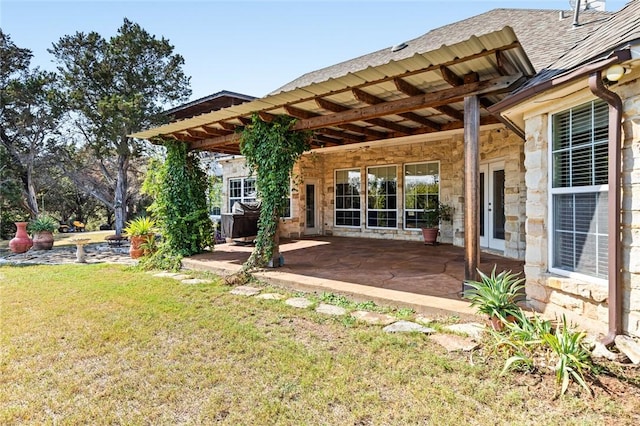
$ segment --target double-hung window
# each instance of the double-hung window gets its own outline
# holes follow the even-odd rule
[[[245,204],[257,202],[256,178],[252,177],[245,177],[243,178],[233,178],[229,179],[229,212],[232,212],[232,207],[235,202],[239,202]],[[288,194],[283,213],[281,217],[288,219],[292,217],[291,200],[291,185],[288,186]]]
[[[229,179],[229,189],[228,193],[229,203],[229,212],[232,212],[232,207],[235,202],[239,202],[244,204],[249,203],[254,203],[257,201],[256,182],[255,178],[251,177],[245,177],[241,178],[233,178]]]
[[[439,203],[439,162],[427,162],[429,163],[409,164],[404,165],[404,223],[405,229],[418,229],[425,226],[427,211],[435,209]]]
[[[335,170],[335,226],[356,227],[361,227],[361,203],[360,199],[361,185],[360,169],[351,169],[347,170]]]
[[[608,105],[600,100],[580,105],[552,116],[551,172],[551,214],[552,218],[551,259],[551,269],[555,272],[571,272],[598,278],[607,278],[608,264],[608,223],[607,216],[608,194]]]
[[[377,167],[369,167],[367,171],[367,227],[372,228],[397,228],[397,175],[396,166],[381,166]]]

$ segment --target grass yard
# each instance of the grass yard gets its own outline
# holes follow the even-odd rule
[[[103,265],[0,267],[1,360],[0,365],[0,424],[153,424],[310,425],[503,424],[572,425],[640,424],[640,393],[637,381],[624,382],[607,376],[591,399],[573,383],[567,395],[554,400],[554,377],[514,373],[499,377],[503,359],[484,351],[451,355],[424,335],[388,335],[380,328],[290,307],[279,301],[233,296],[223,284],[189,285],[116,266]]]

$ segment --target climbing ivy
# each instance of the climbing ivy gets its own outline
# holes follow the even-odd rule
[[[206,195],[208,190],[207,176],[200,167],[199,159],[195,153],[187,151],[185,143],[174,141],[163,141],[167,154],[165,162],[161,167],[157,168],[157,164],[150,163],[150,172],[145,183],[145,191],[156,199],[149,209],[160,224],[164,242],[169,248],[166,252],[181,256],[188,256],[202,251],[208,246],[213,248],[213,226],[208,214]],[[157,172],[153,173],[154,167]]]
[[[241,154],[246,157],[246,163],[251,173],[256,175],[256,185],[261,204],[258,232],[254,251],[244,266],[245,270],[266,266],[275,256],[277,262],[278,247],[277,234],[278,223],[285,209],[287,199],[289,195],[290,178],[293,167],[304,151],[310,148],[310,133],[290,130],[296,120],[286,115],[277,116],[270,122],[262,121],[257,114],[253,114],[251,123],[242,131],[240,146]]]

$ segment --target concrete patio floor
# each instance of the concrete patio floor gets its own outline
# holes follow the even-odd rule
[[[441,312],[461,314],[470,314],[474,312],[460,295],[464,278],[464,248],[448,245],[428,246],[419,242],[360,238],[328,237],[314,237],[297,240],[283,240],[279,247],[286,263],[282,267],[257,273],[258,278],[274,284],[306,291],[329,291],[349,295],[357,299],[412,307],[419,312],[428,313]],[[234,244],[218,244],[212,253],[199,254],[183,260],[183,265],[190,269],[208,270],[226,276],[238,270],[249,256],[254,247]],[[508,270],[520,273],[523,269],[523,262],[482,252],[480,269],[488,274],[496,264],[497,271]]]

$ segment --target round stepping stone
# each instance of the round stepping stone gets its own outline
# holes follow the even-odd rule
[[[480,345],[470,338],[453,335],[445,334],[438,334],[429,337],[435,341],[447,350],[447,352],[452,352],[459,351],[468,352],[474,350]]]
[[[383,328],[383,331],[390,333],[415,332],[419,332],[427,334],[435,333],[436,330],[421,325],[413,322],[401,320],[394,323]]]
[[[181,274],[173,272],[170,272],[165,271],[157,273],[150,272],[152,273],[154,277],[168,277],[172,278],[178,275],[182,275]]]
[[[387,325],[391,324],[396,321],[396,318],[390,315],[372,312],[366,311],[355,311],[351,313],[351,316],[359,320],[366,322],[370,324],[379,325]]]
[[[275,293],[264,293],[256,296],[256,298],[260,299],[269,300],[281,300],[285,298],[285,296],[281,294]]]
[[[260,293],[262,289],[258,288],[249,286],[239,286],[234,288],[234,289],[230,291],[231,294],[245,296],[249,297],[250,296],[254,296]]]
[[[415,317],[415,321],[418,323],[425,325],[433,322],[434,321],[432,318],[426,317],[422,315],[419,315]]]
[[[285,303],[286,304],[293,307],[302,308],[307,308],[312,305],[313,305],[313,302],[303,297],[299,297],[295,298],[291,298],[286,300]]]
[[[212,282],[211,280],[203,279],[197,279],[193,278],[195,279],[187,279],[180,281],[184,284],[188,284],[192,285],[197,284],[207,284]]]
[[[322,303],[317,306],[315,310],[316,312],[328,315],[337,316],[341,316],[346,314],[346,309],[343,308],[338,306],[327,304]]]
[[[474,339],[478,340],[482,338],[482,335],[485,331],[485,326],[481,324],[477,323],[465,323],[463,324],[455,324],[444,327],[446,328],[444,329],[452,332],[464,334]]]

